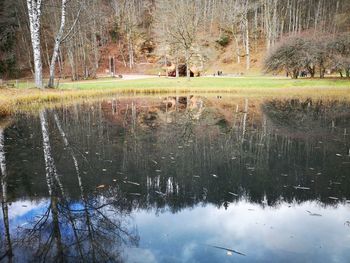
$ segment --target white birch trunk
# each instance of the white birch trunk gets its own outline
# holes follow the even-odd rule
[[[0,160],[1,176],[0,174],[1,182],[1,186],[2,198],[1,202],[3,214],[4,228],[6,243],[6,253],[8,256],[8,262],[12,262],[13,251],[12,250],[12,244],[10,232],[9,217],[8,209],[7,190],[7,177],[6,162],[4,144],[4,131],[1,127],[0,130]]]
[[[42,69],[41,46],[40,34],[41,22],[41,14],[42,0],[27,0],[28,13],[29,17],[30,30],[32,43],[34,62],[34,67],[35,83],[36,87],[41,88],[43,88]]]
[[[246,70],[249,70],[250,68],[250,50],[249,33],[249,27],[248,14],[249,0],[247,0],[246,3],[244,16],[245,32],[245,39],[246,63]]]
[[[57,171],[56,167],[52,153],[49,135],[48,125],[47,118],[45,110],[44,110],[40,112],[40,119],[42,132],[43,140],[43,147],[45,162],[45,167],[47,183],[50,196],[52,196],[53,191],[52,187],[54,186],[54,180],[55,180],[60,189],[63,196],[65,196],[65,195],[61,181],[57,173]]]
[[[58,56],[60,45],[62,41],[65,26],[66,18],[66,14],[67,0],[62,0],[61,13],[61,22],[60,27],[55,39],[55,43],[51,60],[50,67],[50,76],[48,86],[49,88],[53,88],[54,86],[55,71],[55,67]]]

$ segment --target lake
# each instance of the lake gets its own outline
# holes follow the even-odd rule
[[[0,229],[0,261],[9,262],[349,262],[350,256],[350,103],[340,100],[270,100],[240,99],[221,96],[162,96],[156,97],[114,97],[104,100],[42,110],[36,114],[18,114],[2,124],[0,131],[1,196]]]

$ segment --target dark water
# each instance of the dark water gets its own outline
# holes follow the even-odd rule
[[[350,103],[335,101],[290,100],[286,101],[258,101],[241,99],[193,97],[189,96],[177,99],[167,98],[116,98],[91,105],[85,104],[43,111],[37,116],[19,115],[1,130],[2,144],[0,148],[2,208],[0,219],[0,259],[6,262],[99,262],[350,262]]]

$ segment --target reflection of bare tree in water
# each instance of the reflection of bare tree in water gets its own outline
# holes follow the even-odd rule
[[[4,228],[5,244],[5,248],[4,255],[0,254],[0,261],[6,257],[8,257],[8,262],[12,262],[13,253],[12,246],[9,223],[8,209],[7,190],[7,178],[6,163],[4,145],[4,131],[1,127],[0,130],[0,157],[1,179],[1,192],[2,194],[1,199],[1,203],[3,215]],[[0,250],[0,253],[4,252]]]
[[[24,235],[21,240],[25,246],[35,249],[35,261],[39,261],[43,262],[47,261],[64,262],[68,261],[109,262],[121,262],[120,248],[123,244],[132,245],[137,245],[138,239],[137,235],[130,233],[124,222],[126,215],[124,215],[120,208],[122,197],[117,194],[115,190],[110,190],[101,194],[98,193],[93,195],[87,196],[84,191],[82,178],[80,173],[78,160],[74,152],[60,123],[58,116],[54,114],[55,121],[64,144],[73,160],[80,192],[81,199],[77,201],[73,201],[66,195],[59,175],[58,175],[51,148],[48,126],[47,116],[45,111],[40,113],[40,119],[42,131],[47,185],[50,198],[50,203],[45,213],[33,222],[20,233]]]

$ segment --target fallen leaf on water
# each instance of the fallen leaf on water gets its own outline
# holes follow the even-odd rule
[[[129,184],[140,186],[140,184],[135,182],[129,181],[126,182]]]
[[[228,256],[229,254],[229,256],[233,255],[233,253],[243,256],[247,256],[246,255],[242,253],[232,249],[219,246],[207,245],[213,248],[219,249],[221,250],[225,250]]]
[[[328,199],[335,200],[340,200],[336,197],[333,197],[331,196],[327,198],[330,198]]]
[[[321,217],[322,215],[321,214],[313,213],[307,210],[307,212],[308,212],[310,216],[316,216]]]
[[[298,186],[294,186],[295,189],[304,190],[310,190],[310,188],[308,187]]]
[[[129,195],[137,196],[141,196],[141,194],[139,193],[129,193]]]
[[[106,186],[104,185],[100,185],[95,188],[99,189],[104,188]]]

